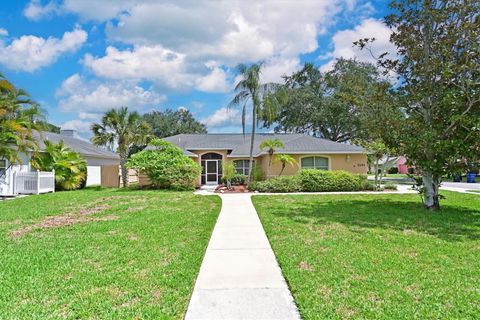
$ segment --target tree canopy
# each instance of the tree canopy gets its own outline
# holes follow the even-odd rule
[[[387,25],[393,30],[391,41],[397,48],[397,57],[391,57],[384,53],[377,59],[386,72],[393,72],[398,75],[398,83],[396,89],[398,96],[397,104],[405,115],[397,128],[388,128],[397,130],[397,145],[400,152],[406,156],[422,175],[423,185],[421,189],[425,206],[430,209],[439,209],[440,203],[439,187],[443,177],[459,170],[460,167],[479,160],[480,154],[480,16],[480,2],[471,0],[401,0],[390,3],[394,13],[386,18]],[[373,39],[362,39],[355,43],[362,48],[368,50]]]
[[[179,134],[191,134],[208,133],[205,125],[196,120],[193,115],[189,110],[182,109],[175,111],[167,109],[164,111],[153,111],[143,115],[144,120],[149,124],[152,129],[152,133],[158,138],[162,138]]]
[[[0,73],[0,157],[5,159],[12,163],[21,162],[19,152],[23,152],[37,149],[37,142],[33,134],[34,130],[41,131],[41,126],[37,125],[37,120],[44,118],[37,103],[32,100],[26,91],[17,88],[2,75]]]
[[[362,115],[364,114],[371,116],[371,105],[388,96],[388,84],[374,65],[353,60],[339,59],[334,62],[332,70],[323,73],[311,63],[306,63],[301,70],[289,76],[284,77],[284,84],[278,92],[288,97],[281,106],[273,119],[263,119],[266,126],[274,124],[276,132],[289,132],[304,133],[339,142],[345,142],[364,136],[362,120],[369,118]],[[383,112],[380,107],[376,112]]]

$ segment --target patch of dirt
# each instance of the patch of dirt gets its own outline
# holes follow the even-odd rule
[[[130,213],[144,210],[147,207],[131,207],[129,208],[124,211],[126,213]]]
[[[301,261],[298,266],[300,269],[308,271],[313,271],[313,267],[306,262],[302,261]]]
[[[13,231],[9,234],[14,238],[17,238],[34,231],[34,230],[41,229],[56,228],[68,226],[79,223],[84,223],[114,220],[120,218],[115,215],[109,215],[101,217],[93,217],[91,216],[112,208],[112,204],[104,203],[108,201],[116,200],[115,205],[126,204],[123,200],[128,199],[128,203],[132,202],[132,206],[123,212],[128,213],[138,211],[145,209],[145,206],[134,206],[136,202],[145,202],[141,198],[128,196],[110,196],[99,198],[82,208],[78,210],[75,209],[62,215],[50,216],[45,217],[42,221]]]
[[[76,214],[81,215],[89,215],[94,214],[107,209],[111,208],[111,206],[107,204],[101,204],[103,205],[98,205],[91,208],[82,209]]]
[[[158,289],[153,290],[152,295],[152,296],[154,300],[154,301],[159,302],[160,302],[160,301],[162,297],[162,292],[161,290],[157,288]]]
[[[137,241],[138,239],[138,237],[134,235],[130,235],[127,239],[133,241]]]
[[[105,221],[109,221],[118,219],[119,217],[114,215],[110,215],[101,217],[87,217],[79,215],[63,215],[59,216],[55,216],[46,218],[40,222],[11,232],[11,236],[15,238],[20,237],[37,229],[42,229],[55,228],[67,226],[70,226],[77,223],[83,223]]]
[[[110,204],[100,203],[96,201],[93,207],[84,208],[72,213],[68,213],[63,215],[49,216],[46,217],[41,221],[37,223],[18,229],[11,232],[12,237],[16,238],[20,237],[37,229],[42,229],[55,228],[67,226],[70,226],[77,223],[81,223],[101,221],[105,221],[117,219],[119,217],[111,215],[102,217],[90,217],[90,216],[111,208]]]

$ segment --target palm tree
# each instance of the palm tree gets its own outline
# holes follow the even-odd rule
[[[38,104],[32,101],[29,96],[24,90],[15,88],[4,76],[0,74],[0,158],[6,159],[11,163],[21,162],[20,153],[37,149],[38,145],[34,136],[34,130],[40,131],[41,127],[35,122],[43,117],[40,110]]]
[[[289,165],[293,166],[293,165],[297,164],[297,161],[291,156],[287,154],[277,154],[274,161],[282,163],[282,168],[279,174],[279,176],[281,176],[286,166]]]
[[[129,112],[127,107],[122,107],[119,109],[112,109],[106,112],[102,118],[101,123],[96,123],[92,124],[91,128],[94,134],[91,140],[95,145],[106,146],[112,150],[116,144],[117,150],[120,157],[121,174],[124,188],[128,183],[128,170],[126,166],[130,147],[137,145],[145,145],[151,137],[151,128],[137,112]]]
[[[7,91],[12,93],[16,90],[15,89],[12,83],[8,81],[2,73],[0,73],[0,91]]]
[[[39,170],[50,171],[55,170],[55,180],[56,188],[64,190],[72,190],[81,187],[85,181],[87,170],[87,163],[80,155],[69,148],[61,140],[57,145],[48,140],[44,140],[45,148],[42,152],[35,153],[32,157],[31,163],[34,168]]]
[[[267,170],[267,178],[269,177],[270,171],[270,170],[272,163],[273,156],[277,148],[285,148],[285,146],[281,140],[277,139],[269,139],[261,142],[259,146],[261,150],[265,150],[266,149],[269,155],[269,164]]]
[[[257,122],[257,117],[261,119],[268,119],[272,121],[275,117],[276,110],[278,105],[277,96],[272,94],[278,87],[278,84],[271,83],[261,84],[260,83],[261,64],[253,64],[249,67],[243,64],[238,66],[238,70],[242,79],[237,83],[234,92],[235,92],[235,96],[227,107],[242,106],[242,130],[245,135],[245,124],[247,108],[250,103],[252,107],[252,124],[249,159],[249,169],[248,182],[251,182],[253,161],[253,152]]]

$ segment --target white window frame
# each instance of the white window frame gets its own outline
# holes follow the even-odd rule
[[[321,155],[310,156],[309,154],[309,156],[305,156],[300,158],[300,165],[301,169],[313,169],[324,170],[328,171],[331,170],[331,161],[330,157]],[[313,167],[309,166],[307,167],[303,166],[303,159],[307,159],[305,158],[312,158],[314,159],[314,163]],[[316,159],[314,158],[320,158],[327,159],[327,167],[323,166],[320,166],[322,167],[316,165]]]
[[[233,160],[237,174],[242,174],[246,176],[248,176],[248,172],[247,174],[249,167],[249,159],[235,159],[237,160]],[[242,161],[242,165],[241,168],[237,167],[236,161]],[[255,160],[253,160],[252,163],[252,170],[255,166]],[[240,170],[241,170],[241,172],[237,171]]]

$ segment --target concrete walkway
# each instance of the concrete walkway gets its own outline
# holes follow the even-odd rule
[[[298,312],[257,214],[251,201],[250,194],[222,194],[222,208],[207,249],[195,286],[185,319],[300,319]]]

